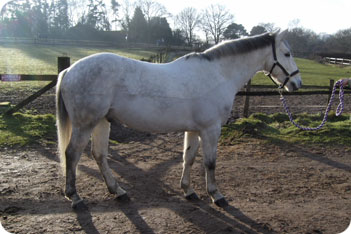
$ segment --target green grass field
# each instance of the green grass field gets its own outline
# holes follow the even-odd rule
[[[291,124],[287,115],[281,113],[277,113],[269,115],[258,113],[253,114],[248,118],[243,118],[222,127],[222,134],[220,142],[225,145],[238,144],[244,138],[252,138],[263,139],[269,142],[276,143],[286,142],[293,143],[313,143],[327,145],[327,144],[348,145],[351,140],[351,133],[350,129],[351,125],[351,120],[349,115],[345,114],[337,117],[333,111],[328,114],[328,121],[324,127],[317,131],[303,131]],[[314,115],[308,114],[299,114],[294,116],[295,121],[302,126],[317,127],[321,122],[322,117],[318,114]]]
[[[0,115],[0,147],[23,146],[33,144],[56,144],[56,130],[55,119],[54,115],[50,114],[42,115],[35,115],[19,113],[15,113],[14,115],[10,116],[4,116]]]
[[[154,50],[140,49],[129,49],[125,48],[121,49],[113,48],[83,47],[71,46],[59,46],[37,45],[13,45],[9,44],[7,45],[0,45],[0,74],[23,74],[44,75],[57,74],[57,57],[63,56],[67,56],[71,58],[71,63],[89,55],[101,52],[109,52],[136,59],[148,58],[158,52]]]
[[[336,81],[342,78],[351,77],[351,66],[342,67],[338,65],[330,65],[322,64],[312,60],[305,59],[299,58],[295,58],[296,63],[300,71],[304,86],[306,85],[329,86],[329,80],[332,79]],[[252,84],[259,85],[271,85],[272,81],[261,73],[259,73],[252,79]]]

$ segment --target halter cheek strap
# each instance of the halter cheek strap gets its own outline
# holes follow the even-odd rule
[[[283,89],[285,85],[286,85],[290,78],[294,76],[299,73],[299,71],[298,69],[295,71],[289,74],[287,70],[281,65],[277,59],[276,50],[275,42],[273,39],[272,46],[273,56],[274,60],[274,64],[273,64],[271,69],[269,73],[267,74],[266,74],[273,82],[273,83],[277,85],[279,89]],[[277,65],[283,72],[286,76],[286,78],[283,83],[283,84],[280,85],[276,83],[272,77],[272,73],[274,69]]]

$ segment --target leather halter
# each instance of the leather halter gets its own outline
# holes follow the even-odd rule
[[[285,85],[286,85],[290,78],[294,76],[299,73],[299,69],[289,74],[289,72],[279,63],[277,59],[276,50],[275,42],[273,39],[272,46],[273,56],[274,60],[274,64],[273,64],[271,69],[269,73],[267,74],[266,74],[273,82],[273,83],[277,85],[279,89],[283,89]],[[272,77],[272,73],[274,69],[277,66],[283,71],[286,76],[286,78],[284,82],[280,85],[276,83]]]

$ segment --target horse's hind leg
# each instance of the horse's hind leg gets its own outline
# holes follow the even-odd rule
[[[109,166],[106,158],[108,154],[108,147],[110,128],[110,123],[106,119],[102,119],[94,129],[92,135],[92,153],[98,165],[110,193],[116,194],[118,199],[124,200],[128,199],[126,191],[121,188],[116,180],[113,175]]]
[[[199,145],[199,134],[196,132],[185,132],[184,140],[183,161],[183,170],[181,180],[181,188],[183,189],[185,196],[188,200],[194,200],[198,199],[198,198],[196,194],[190,185],[191,181],[190,173],[191,169],[192,166],[195,160],[196,152],[198,151]]]
[[[76,183],[75,185],[76,177],[76,171],[78,162],[82,153],[84,149],[88,143],[90,137],[91,129],[86,129],[73,127],[70,141],[65,152],[65,157],[66,155],[65,161],[66,183],[65,196],[72,201],[72,207],[76,209],[77,205],[83,201],[79,196],[76,190]]]

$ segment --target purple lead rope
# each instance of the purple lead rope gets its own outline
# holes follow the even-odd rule
[[[297,127],[302,130],[309,131],[313,131],[321,129],[325,124],[327,121],[329,111],[330,112],[333,100],[335,95],[336,89],[338,87],[340,88],[339,97],[340,102],[337,108],[336,112],[336,116],[340,116],[342,113],[344,109],[344,95],[343,84],[343,80],[339,80],[334,84],[331,96],[323,119],[320,125],[319,126],[314,128],[306,127],[301,126],[294,121],[291,113],[285,99],[282,94],[281,92],[280,95],[280,99],[282,102],[284,108],[288,115],[291,122]]]

